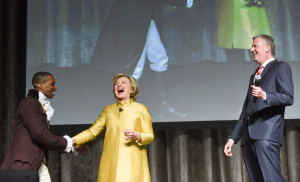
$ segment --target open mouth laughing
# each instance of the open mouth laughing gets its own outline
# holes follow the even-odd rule
[[[124,92],[124,89],[118,88],[117,91],[118,94],[120,94]]]

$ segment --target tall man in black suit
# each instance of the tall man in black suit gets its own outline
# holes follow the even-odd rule
[[[224,153],[228,156],[232,156],[231,150],[234,144],[236,144],[242,137],[242,142],[241,144],[244,161],[247,168],[250,179],[253,182],[259,182],[263,181],[268,182],[277,182],[285,181],[281,173],[280,160],[280,149],[282,142],[284,127],[284,118],[285,106],[289,106],[293,104],[293,84],[292,73],[289,65],[285,62],[278,61],[274,59],[275,53],[275,45],[272,37],[265,35],[254,36],[251,51],[254,57],[254,61],[260,65],[261,69],[258,68],[251,76],[248,91],[240,117],[224,149]],[[260,84],[256,86],[254,83],[260,75],[261,79]]]

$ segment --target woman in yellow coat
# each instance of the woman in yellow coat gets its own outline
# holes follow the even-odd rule
[[[116,74],[113,79],[114,87],[113,91],[116,98],[117,102],[106,107],[92,126],[88,129],[73,137],[73,143],[76,145],[80,145],[93,140],[106,128],[103,150],[97,182],[150,182],[150,175],[146,150],[146,145],[152,143],[154,136],[152,125],[152,120],[147,108],[145,105],[134,102],[138,95],[138,84],[136,80],[129,75],[121,74]]]

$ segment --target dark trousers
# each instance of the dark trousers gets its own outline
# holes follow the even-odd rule
[[[245,164],[246,165],[251,182],[284,182],[284,179],[281,173],[280,158],[280,147],[281,145],[275,142],[267,140],[256,140],[250,139],[249,135],[244,135],[244,143],[242,147],[242,154]]]

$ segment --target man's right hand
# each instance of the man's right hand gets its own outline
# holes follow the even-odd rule
[[[234,141],[232,140],[228,140],[228,141],[225,146],[224,149],[224,151],[225,155],[231,157],[232,156],[232,152],[231,151],[234,144]]]

